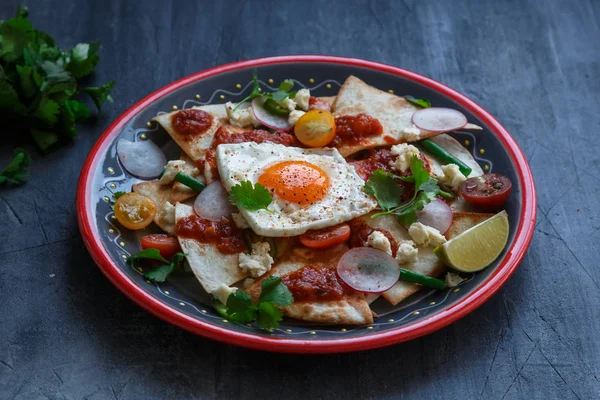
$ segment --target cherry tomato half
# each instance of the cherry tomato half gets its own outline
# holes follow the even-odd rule
[[[302,244],[308,247],[318,249],[331,247],[344,242],[347,241],[350,235],[350,228],[348,224],[341,224],[336,226],[322,229],[309,231],[299,236],[299,239]]]
[[[334,118],[330,112],[323,110],[310,110],[300,117],[294,127],[294,133],[300,142],[309,147],[321,147],[325,146],[332,141],[335,136],[336,127]]]
[[[141,245],[142,249],[154,248],[159,250],[161,256],[168,260],[172,258],[175,253],[181,252],[181,248],[178,241],[176,237],[165,234],[149,234],[151,235],[146,235],[141,238]]]
[[[114,214],[119,223],[125,227],[132,230],[138,230],[147,227],[153,220],[156,214],[156,207],[154,202],[149,198],[133,192],[124,195],[118,198],[114,206]]]
[[[510,196],[512,185],[508,178],[500,174],[492,173],[477,177],[467,179],[460,187],[460,191],[466,201],[482,211],[494,211],[502,208]]]

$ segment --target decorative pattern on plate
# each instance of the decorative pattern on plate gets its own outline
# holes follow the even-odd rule
[[[338,335],[361,331],[366,333],[375,332],[382,327],[397,325],[420,315],[425,314],[443,306],[454,294],[459,292],[461,286],[466,284],[474,278],[471,273],[458,287],[446,290],[442,299],[437,301],[430,301],[427,306],[412,310],[399,317],[393,318],[383,318],[387,314],[394,313],[411,307],[437,292],[433,290],[425,293],[421,293],[412,300],[408,299],[392,310],[381,315],[379,319],[372,324],[368,325],[342,328],[336,327],[325,327],[319,329],[317,324],[298,321],[294,321],[294,329],[283,327],[275,329],[264,330],[255,323],[249,324],[231,323],[235,325],[253,328],[260,334],[279,334],[284,336],[295,335]],[[173,295],[160,284],[145,280],[146,284],[154,286],[159,294],[171,300],[180,307],[200,317],[215,322],[232,323],[220,316],[210,308],[199,307],[195,304]],[[110,241],[115,247],[120,255],[122,265],[140,275],[144,276],[144,269],[140,267],[132,268],[126,263],[131,254],[126,248],[127,244],[122,238],[122,234],[112,211],[104,216]],[[251,89],[254,82],[250,81],[242,88],[240,84],[234,85],[239,91],[231,91],[224,89],[215,90],[206,101],[199,101],[202,95],[196,94],[194,99],[188,99],[183,102],[181,109],[211,104],[217,100],[222,101],[231,99],[240,100],[244,98],[243,94]],[[117,161],[118,172],[113,166],[106,169],[109,176],[103,180],[103,186],[99,190],[108,192],[103,198],[104,202],[111,203],[113,194],[121,189],[126,190],[125,184],[136,180],[132,177],[127,177],[121,165]],[[486,172],[491,172],[493,165],[491,160],[480,157],[486,151],[482,148],[478,148],[476,136],[469,132],[457,131],[452,134],[467,147],[475,158],[483,167]],[[150,135],[160,130],[157,123],[147,122],[145,127],[138,128],[133,130],[133,140],[147,140]],[[312,92],[323,87],[330,89],[334,86],[340,89],[341,83],[336,80],[329,79],[313,86],[308,86],[293,78],[295,84]],[[265,81],[259,80],[262,86],[272,91],[277,90],[272,79]],[[171,111],[159,111],[157,115],[164,114],[181,108],[174,104]],[[309,82],[314,84],[314,79],[310,77]],[[117,150],[112,149],[112,155]],[[387,92],[394,93],[392,89]]]

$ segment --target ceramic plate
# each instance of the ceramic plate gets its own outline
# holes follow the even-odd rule
[[[321,56],[288,56],[245,61],[216,67],[179,80],[147,96],[124,113],[103,134],[91,151],[82,170],[77,195],[78,219],[84,241],[92,256],[105,275],[123,292],[140,305],[164,320],[197,334],[232,344],[270,351],[324,353],[352,351],[380,347],[412,339],[432,332],[457,320],[481,305],[502,286],[515,270],[525,253],[533,234],[536,210],[535,188],[530,170],[523,154],[510,134],[485,110],[461,94],[437,82],[414,73],[391,66],[362,60]],[[482,132],[456,132],[451,134],[468,149],[486,172],[497,172],[508,176],[513,184],[513,192],[506,208],[509,215],[511,231],[508,244],[499,259],[487,269],[471,276],[458,287],[442,292],[421,291],[393,308],[380,298],[372,307],[380,316],[374,324],[363,326],[328,326],[285,320],[278,329],[269,332],[253,324],[238,324],[222,319],[210,306],[209,299],[193,276],[175,276],[164,284],[153,284],[145,280],[142,271],[132,268],[125,262],[128,256],[140,251],[139,237],[153,229],[135,233],[122,228],[114,219],[110,204],[112,193],[119,191],[130,191],[132,184],[139,181],[123,170],[116,157],[116,139],[142,140],[148,138],[162,146],[169,158],[177,158],[178,149],[161,128],[148,122],[157,114],[200,105],[240,100],[251,92],[252,70],[257,70],[263,84],[275,90],[275,83],[291,77],[298,86],[308,88],[314,96],[334,96],[347,76],[354,75],[373,86],[399,94],[427,98],[435,106],[455,108],[463,112],[469,121],[484,127]]]

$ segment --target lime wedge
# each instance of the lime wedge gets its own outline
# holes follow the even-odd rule
[[[434,252],[445,264],[454,269],[461,272],[476,272],[484,269],[492,263],[500,254],[506,245],[509,233],[509,225],[507,212],[503,211],[478,224],[440,246],[435,248]]]

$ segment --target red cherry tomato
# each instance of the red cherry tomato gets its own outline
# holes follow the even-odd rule
[[[331,247],[344,242],[347,241],[350,235],[350,228],[348,224],[341,224],[333,227],[309,231],[299,236],[300,242],[307,247],[321,249]]]
[[[482,211],[494,211],[502,208],[510,196],[512,185],[508,178],[500,174],[492,173],[477,177],[467,179],[460,187],[460,191],[466,201]]]
[[[181,252],[181,248],[178,241],[176,237],[165,234],[151,234],[142,237],[141,241],[141,245],[142,249],[154,248],[158,249],[162,257],[168,260],[172,258],[175,253]]]

